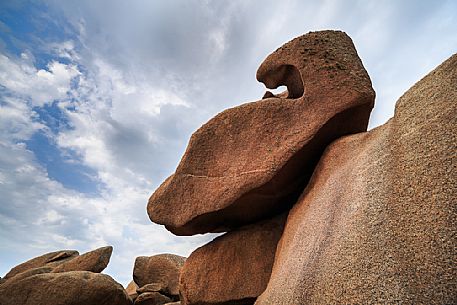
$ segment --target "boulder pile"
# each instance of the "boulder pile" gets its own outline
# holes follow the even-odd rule
[[[0,281],[0,305],[82,305],[131,305],[131,301],[122,286],[107,275],[99,273],[107,267],[113,248],[108,246],[81,255],[75,250],[66,250],[48,253],[30,260],[11,269]]]
[[[229,109],[217,115],[193,134],[186,151],[175,172],[150,197],[148,207],[149,218],[177,235],[190,235],[211,232],[227,232],[193,252],[184,264],[180,277],[179,286],[182,305],[219,304],[347,304],[400,303],[449,304],[457,300],[457,254],[455,250],[457,231],[457,55],[453,56],[413,87],[398,101],[394,117],[384,125],[367,132],[366,128],[375,97],[369,78],[351,40],[345,33],[337,31],[309,32],[289,42],[268,56],[257,71],[257,79],[272,89],[285,84],[287,91],[277,95],[267,91],[261,100]]]
[[[25,262],[11,269],[0,281],[0,305],[7,305],[145,305],[179,305],[179,277],[185,258],[181,256],[169,254],[161,254],[149,257],[141,256],[136,258],[133,273],[133,280],[125,289],[108,275],[100,274],[108,265],[113,250],[111,246],[97,249],[81,255],[76,250],[65,250],[48,253]]]

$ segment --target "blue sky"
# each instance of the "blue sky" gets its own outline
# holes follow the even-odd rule
[[[457,1],[111,1],[50,1],[1,1],[0,6],[0,275],[24,260],[54,249],[76,249],[82,252],[109,244],[114,246],[113,258],[106,272],[125,285],[130,281],[135,256],[169,252],[186,256],[214,236],[177,237],[149,221],[146,212],[147,199],[153,191],[175,168],[193,131],[223,109],[259,99],[266,89],[255,80],[256,69],[265,57],[286,41],[309,31],[323,29],[342,29],[351,36],[370,75],[377,94],[376,105],[370,120],[370,129],[385,122],[393,115],[395,101],[413,84],[457,50]]]

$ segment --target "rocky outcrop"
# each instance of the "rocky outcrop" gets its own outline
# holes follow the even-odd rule
[[[342,32],[325,31],[308,34],[293,40],[271,54],[258,69],[257,78],[269,88],[285,85],[288,91],[275,95],[268,91],[260,101],[225,110],[195,132],[175,173],[164,182],[149,199],[148,213],[152,221],[161,224],[177,235],[189,235],[207,232],[229,231],[193,252],[185,264],[180,279],[181,303],[185,305],[210,304],[256,304],[260,305],[321,304],[452,304],[457,299],[456,278],[457,210],[455,200],[457,193],[457,54],[452,57],[408,91],[397,103],[395,115],[387,124],[365,133],[374,97],[370,81],[349,38]],[[289,212],[280,241],[272,229],[262,232],[260,223]]]
[[[0,285],[0,304],[5,305],[90,305],[130,305],[131,302],[121,285],[117,283],[109,276],[102,274],[83,271],[74,271],[72,272],[39,274],[18,280],[14,278]]]
[[[104,270],[108,264],[112,251],[112,246],[103,247],[81,255],[76,251],[72,250],[65,250],[48,253],[32,259],[13,268],[8,272],[2,280],[3,283],[13,278],[16,279],[23,279],[37,274],[66,272],[71,271],[89,271],[98,273]]]
[[[277,243],[282,233],[287,214],[256,224],[246,226],[218,237],[209,243],[195,250],[185,262],[180,279],[180,285],[181,299],[184,304],[211,304],[215,305],[230,304],[253,304],[258,296],[265,290],[271,274]]]
[[[25,271],[41,267],[45,267],[52,268],[58,266],[58,265],[67,261],[79,255],[78,251],[72,250],[63,250],[59,251],[51,252],[29,260],[13,268],[4,276],[2,280],[4,281],[15,276],[16,275]]]
[[[107,246],[91,251],[67,261],[54,268],[52,272],[57,272],[80,271],[89,271],[93,272],[98,273],[104,270],[107,266],[109,262],[112,252],[113,248],[111,246]]]
[[[133,273],[133,278],[135,282],[140,287],[137,291],[139,295],[138,298],[144,293],[155,292],[160,293],[167,297],[172,298],[165,303],[178,299],[179,291],[179,277],[181,269],[186,259],[185,257],[171,254],[161,254],[148,257],[144,256],[136,257]]]
[[[369,115],[374,103],[374,92],[369,78],[358,56],[351,39],[343,32],[323,31],[304,35],[289,42],[268,57],[257,71],[257,78],[269,88],[286,85],[288,89],[287,96],[266,95],[271,97],[224,111],[204,125],[192,135],[186,151],[175,173],[164,182],[149,200],[148,213],[152,221],[161,224],[174,233],[180,235],[226,231],[267,218],[289,209],[296,200],[308,181],[319,158],[327,145],[340,136],[366,130]]]
[[[0,283],[0,305],[42,305],[92,305],[122,305],[133,304],[121,285],[117,283],[109,276],[97,274],[107,267],[113,248],[109,246],[91,251],[79,256],[78,251],[66,250],[48,253],[32,259],[13,268]]]
[[[308,186],[290,213],[279,245],[271,278],[266,290],[257,301],[258,305],[275,304],[392,304],[396,303],[415,304],[452,304],[457,300],[456,236],[457,224],[457,55],[454,55],[405,93],[397,103],[394,116],[388,123],[369,132],[350,136],[339,139],[328,148],[319,163]]]

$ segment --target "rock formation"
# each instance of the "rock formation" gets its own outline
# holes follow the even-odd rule
[[[397,104],[395,115],[387,124],[364,133],[375,97],[370,81],[349,37],[341,32],[324,31],[307,34],[291,41],[268,56],[257,72],[257,78],[269,88],[286,85],[287,91],[277,95],[267,92],[261,101],[246,104],[222,112],[195,132],[177,169],[149,198],[148,213],[152,221],[161,224],[176,235],[189,235],[208,232],[229,232],[193,252],[184,265],[180,278],[181,303],[185,305],[212,304],[241,304],[278,305],[282,304],[395,303],[451,304],[457,299],[456,203],[457,187],[457,54],[451,58],[407,92]],[[278,225],[264,231],[266,225],[282,213],[289,213],[284,228]]]
[[[457,253],[456,249],[457,211],[456,207],[457,177],[457,57],[456,54],[406,92],[397,103],[394,116],[388,123],[366,133],[348,136],[336,141],[326,150],[317,167],[310,182],[298,202],[291,211],[278,249],[272,274],[268,287],[255,304],[372,304],[377,303],[390,304],[397,303],[420,304],[451,304],[457,300]]]
[[[46,305],[128,305],[133,304],[122,286],[106,275],[99,274],[108,264],[112,251],[112,246],[101,248],[79,255],[77,251],[71,250],[66,250],[48,253],[30,260],[15,267],[7,273],[0,283],[0,305],[6,305]]]
[[[323,31],[306,34],[291,41],[268,56],[257,71],[257,79],[272,89],[284,84],[288,90],[276,95],[267,91],[262,100],[223,111],[195,132],[177,169],[150,197],[147,210],[150,218],[179,236],[210,232],[227,232],[193,252],[188,259],[170,254],[138,257],[135,262],[132,281],[125,290],[110,277],[99,273],[107,266],[113,247],[100,248],[82,255],[72,250],[51,252],[16,266],[0,280],[0,305],[234,305],[362,304],[454,304],[457,298],[457,54],[446,61],[404,94],[397,103],[394,117],[382,126],[365,133],[369,115],[374,103],[374,91],[350,38],[342,32]]]
[[[322,152],[329,143],[340,136],[366,130],[369,115],[374,103],[374,92],[369,78],[350,39],[344,32],[324,31],[306,34],[291,41],[266,58],[257,73],[257,78],[269,88],[286,85],[288,89],[288,97],[272,97],[226,110],[212,119],[193,134],[186,151],[175,173],[164,182],[149,200],[148,213],[152,221],[163,225],[177,235],[190,235],[200,233],[226,231],[267,218],[289,209],[296,200],[306,184]]]

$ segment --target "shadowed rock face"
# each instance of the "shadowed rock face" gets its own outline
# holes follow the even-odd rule
[[[257,78],[269,88],[286,85],[288,92],[277,97],[270,93],[261,101],[246,104],[224,111],[212,119],[193,134],[186,151],[175,173],[164,182],[149,199],[148,214],[153,222],[165,225],[167,229],[178,235],[190,235],[200,233],[226,231],[279,214],[290,208],[306,185],[317,162],[326,146],[335,139],[341,136],[366,130],[369,115],[374,103],[374,92],[369,78],[358,56],[350,38],[343,32],[323,31],[308,34],[294,39],[267,57],[257,72]]]
[[[457,154],[457,55],[454,55],[405,93],[397,103],[394,117],[384,125],[368,132],[345,137],[336,141],[328,148],[318,164],[311,180],[298,202],[290,212],[276,255],[272,275],[266,290],[257,300],[256,305],[324,304],[453,304],[457,299],[457,252],[455,247],[457,243]]]
[[[249,225],[227,233],[215,239],[209,243],[195,250],[187,260],[183,267],[180,278],[180,287],[181,301],[183,305],[196,304],[227,305],[231,304],[244,305],[254,304],[255,300],[265,289],[269,280],[276,250],[277,243],[282,233],[287,215],[283,214],[272,219]]]

